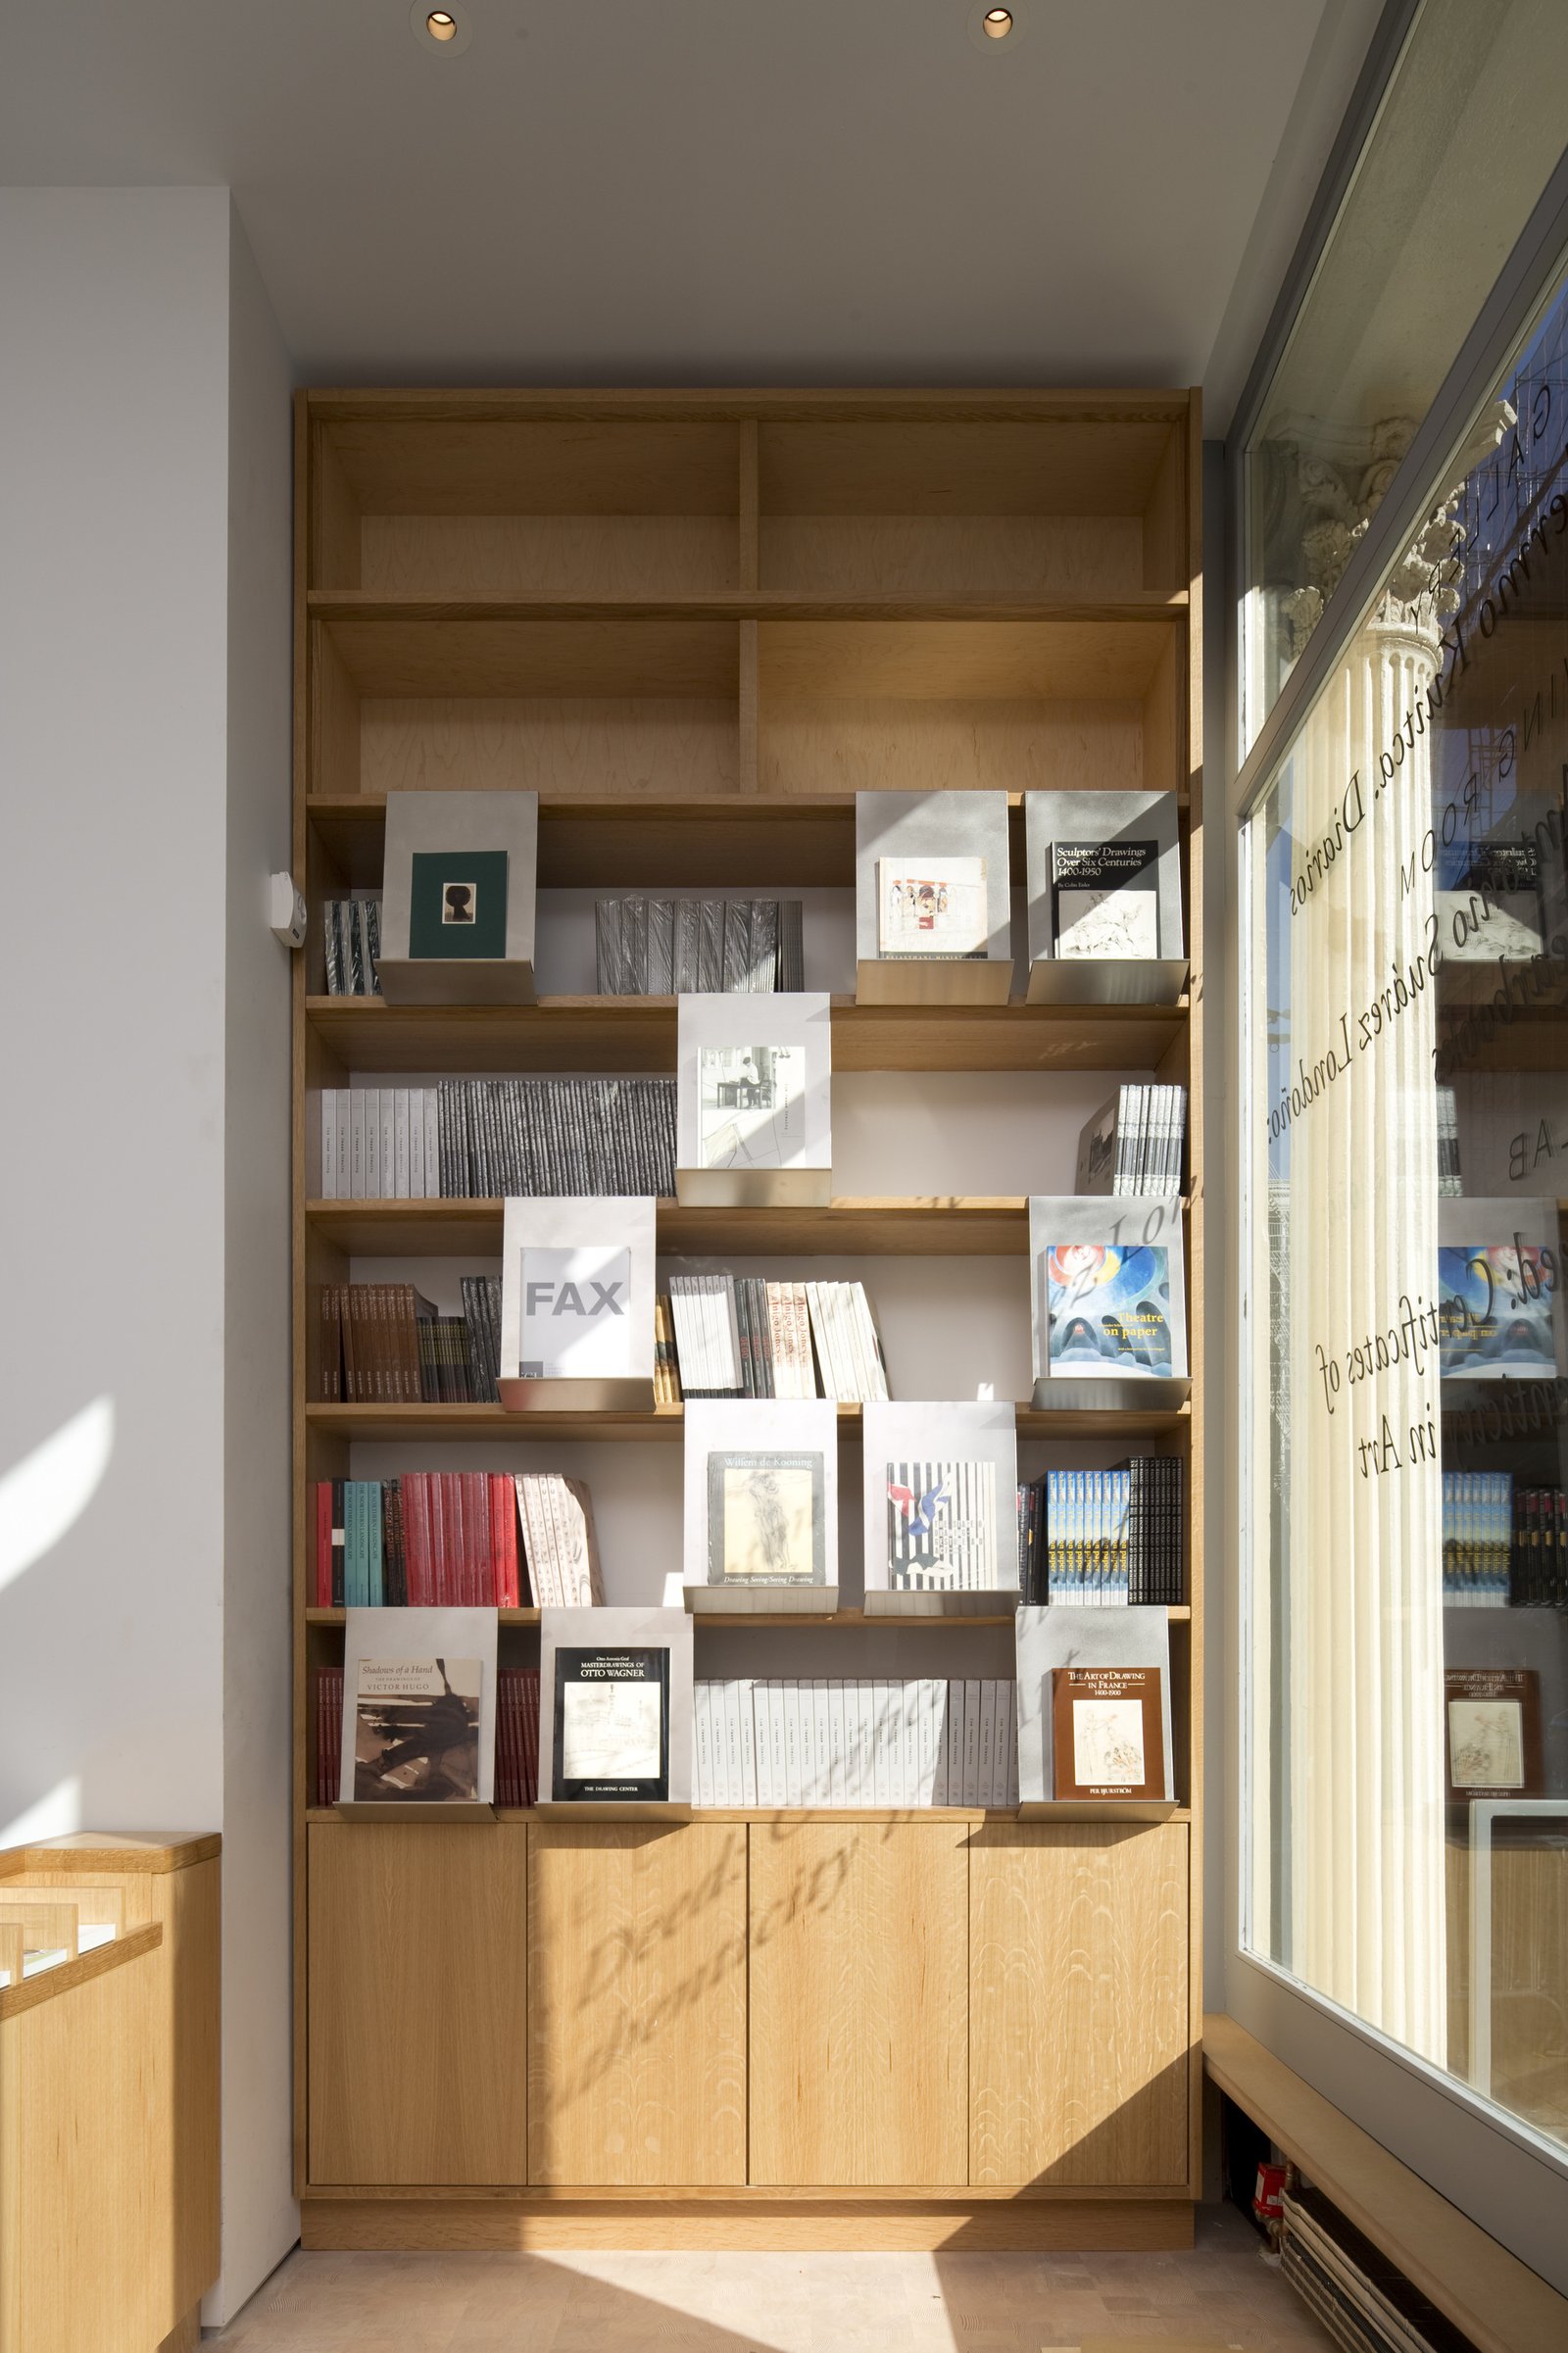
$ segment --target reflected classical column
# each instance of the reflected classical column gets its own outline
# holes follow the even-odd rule
[[[1427,696],[1439,674],[1451,523],[1446,505],[1434,516],[1347,653],[1292,756],[1289,814],[1298,879],[1317,846],[1333,840],[1289,926],[1291,1065],[1334,1057],[1290,1128],[1288,1201],[1276,1222],[1289,1329],[1275,1334],[1275,1365],[1285,1374],[1291,1428],[1287,1572],[1277,1583],[1285,1849],[1278,1896],[1282,1958],[1312,1986],[1420,2053],[1446,2057],[1441,1422],[1437,1349],[1398,1345],[1406,1301],[1416,1316],[1435,1299],[1438,1240],[1435,986],[1425,962],[1435,889],[1421,847],[1432,820]],[[1386,427],[1381,462],[1361,478],[1359,514],[1322,518],[1309,556],[1317,574],[1298,592],[1302,619],[1314,624],[1409,436]],[[1346,1357],[1371,1342],[1368,1376],[1351,1383]],[[1325,1390],[1324,1358],[1340,1367],[1338,1394]],[[1398,760],[1381,793],[1381,759]]]

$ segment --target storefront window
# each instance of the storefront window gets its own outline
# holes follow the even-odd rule
[[[1244,1938],[1250,1950],[1492,2101],[1547,2143],[1568,2149],[1568,1325],[1563,1225],[1568,1180],[1568,294],[1560,284],[1382,586],[1245,826],[1247,1532],[1249,1821]]]
[[[1559,96],[1568,77],[1568,8],[1559,0],[1423,0],[1246,448],[1246,550],[1240,739],[1245,756],[1332,596],[1356,545],[1562,153],[1565,129]]]

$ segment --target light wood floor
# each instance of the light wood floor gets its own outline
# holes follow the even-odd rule
[[[1259,2241],[1241,2216],[1207,2208],[1194,2253],[1168,2256],[622,2254],[526,2255],[300,2254],[292,2255],[228,2328],[205,2342],[226,2353],[641,2353],[680,2346],[690,2353],[1327,2353],[1331,2341],[1259,2253]]]

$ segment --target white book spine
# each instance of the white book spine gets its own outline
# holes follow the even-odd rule
[[[1004,1706],[1006,1771],[1004,1802],[1009,1808],[1016,1809],[1019,1803],[1019,1781],[1017,1726],[1017,1685],[1014,1679],[1003,1684]]]
[[[409,1090],[409,1199],[426,1199],[424,1090]]]
[[[760,1805],[759,1790],[755,1697],[757,1687],[750,1679],[742,1679],[735,1686],[738,1704],[741,1803],[746,1808],[756,1808]]]
[[[934,1686],[935,1723],[935,1757],[932,1799],[933,1806],[944,1807],[949,1803],[948,1789],[949,1776],[948,1760],[949,1748],[949,1694],[951,1687],[946,1681],[938,1681]]]
[[[381,1172],[381,1147],[380,1089],[361,1089],[359,1099],[362,1106],[365,1125],[365,1199],[378,1199],[382,1197]]]
[[[836,1807],[846,1804],[848,1755],[848,1734],[845,1703],[845,1685],[843,1679],[833,1679],[828,1686],[830,1734],[830,1778],[828,1803]]]
[[[963,1747],[963,1805],[974,1809],[979,1803],[980,1703],[980,1682],[966,1678],[963,1687],[964,1699],[963,1706],[964,1725]]]
[[[792,1677],[786,1684],[785,1704],[785,1730],[786,1802],[792,1808],[806,1804],[808,1725],[805,1720],[800,1680]]]
[[[920,1773],[917,1800],[921,1806],[931,1807],[935,1802],[940,1726],[939,1699],[941,1686],[935,1679],[924,1678],[920,1686]]]
[[[337,1144],[336,1090],[322,1090],[319,1100],[320,1143],[320,1198],[325,1201],[337,1199]]]
[[[411,1198],[410,1090],[403,1088],[391,1091],[393,1103],[394,1164],[394,1199],[405,1200]]]
[[[439,1139],[439,1097],[437,1088],[432,1087],[423,1091],[424,1120],[424,1173],[426,1198],[441,1198],[441,1182]]]
[[[788,1804],[788,1789],[785,1746],[786,1739],[784,1684],[778,1679],[771,1679],[767,1685],[768,1696],[769,1739],[768,1744],[771,1792],[769,1803],[777,1809]]]
[[[721,1731],[723,1803],[731,1809],[743,1807],[745,1802],[740,1754],[740,1687],[735,1679],[729,1679],[722,1685]]]
[[[351,1090],[349,1097],[350,1120],[350,1196],[355,1199],[367,1199],[367,1163],[366,1102],[364,1090]]]
[[[825,1679],[813,1679],[810,1689],[811,1747],[811,1778],[808,1801],[813,1807],[826,1808],[831,1801],[830,1732],[828,1687]]]
[[[381,1199],[396,1199],[396,1089],[382,1088],[379,1092],[381,1139]]]
[[[710,1684],[701,1680],[693,1686],[693,1740],[694,1749],[693,1772],[697,1805],[707,1806],[712,1803],[710,1770],[709,1706]]]
[[[988,1809],[996,1804],[996,1717],[997,1682],[989,1677],[981,1682],[979,1803]]]

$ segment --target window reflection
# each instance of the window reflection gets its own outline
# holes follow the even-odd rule
[[[1562,1229],[1568,1173],[1568,300],[1559,288],[1303,724],[1246,831],[1250,1169],[1247,1246],[1250,1346],[1251,1817],[1247,1936],[1252,1948],[1559,2144],[1568,2145],[1568,1317]]]

